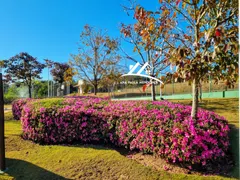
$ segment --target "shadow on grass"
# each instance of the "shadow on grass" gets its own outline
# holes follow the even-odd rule
[[[216,175],[224,177],[233,177],[237,179],[239,178],[239,166],[238,161],[239,155],[238,132],[237,134],[238,128],[231,126],[230,139],[231,144],[230,149],[230,154],[227,159],[221,162],[221,164],[216,162],[211,165],[211,170],[195,169],[190,172],[190,174],[195,174],[195,173],[204,175],[207,174]],[[12,176],[16,179],[65,179],[65,178],[47,170],[25,161],[20,160],[16,159],[7,159],[7,167],[9,168],[7,172],[11,176]],[[138,152],[139,151],[132,152],[127,149],[123,147],[117,147],[113,145],[101,143],[101,144],[96,143],[92,144],[84,144],[75,142],[73,145],[57,145],[60,146],[64,146],[80,148],[85,148],[89,149],[89,148],[97,150],[114,150],[118,152],[123,156],[127,156]],[[176,168],[182,167],[181,173],[188,173],[189,171],[180,164],[173,164]],[[234,167],[232,162],[234,158],[235,162]],[[151,167],[151,162],[149,166]],[[173,173],[175,173],[174,171],[173,169]],[[154,167],[151,168],[155,169]]]
[[[37,166],[33,164],[26,161],[21,160],[17,159],[13,159],[7,158],[6,161],[7,169],[6,173],[18,180],[20,179],[25,180],[29,179],[40,180],[46,179],[57,180],[62,180],[67,179],[63,177],[47,170]]]
[[[199,165],[193,166],[193,169],[191,170],[188,169],[187,166],[181,163],[180,164],[176,163],[166,163],[164,159],[161,159],[160,162],[165,163],[167,164],[165,165],[170,165],[176,169],[173,168],[173,172],[174,174],[177,169],[181,168],[180,172],[186,174],[205,175],[209,175],[226,177],[230,177],[238,179],[239,177],[239,161],[238,163],[239,155],[239,143],[238,145],[239,139],[238,134],[238,130],[235,126],[231,125],[230,137],[230,141],[231,145],[226,157],[222,159],[208,164],[203,168]],[[98,150],[114,150],[126,157],[129,156],[140,153],[138,150],[132,151],[123,147],[117,147],[112,144],[95,143],[91,144],[83,144],[79,143],[78,145],[77,141],[74,145],[69,145],[70,147],[85,148],[90,148]],[[148,162],[148,155],[152,155],[153,156],[152,154],[146,154],[146,158],[145,159],[145,155],[141,156],[143,161],[144,158],[146,163],[147,160]],[[156,168],[150,164],[149,162],[149,166],[154,169]],[[154,160],[158,161],[157,159]],[[161,163],[160,168],[162,165]]]
[[[237,128],[237,127],[233,125],[229,125],[230,127],[230,131],[229,135],[230,141],[230,151],[234,159],[234,164],[235,164],[233,169],[232,172],[232,176],[236,178],[239,178],[240,176],[239,167],[240,169],[239,164],[239,128]]]
[[[207,108],[203,106],[199,106],[202,108],[206,109],[210,111],[215,111],[213,112],[218,111],[229,111],[227,112],[232,113],[236,112],[236,109],[232,108],[229,108],[225,107],[227,108],[213,107],[207,107]]]
[[[141,97],[146,97],[150,95],[149,94],[146,96],[146,93],[128,93],[126,94],[114,95],[114,98],[126,98]]]
[[[74,147],[85,148],[89,148],[97,150],[115,150],[121,154],[121,155],[126,156],[130,153],[133,153],[130,150],[123,147],[119,147],[114,145],[115,144],[100,142],[102,143],[98,142],[93,142],[84,144],[84,143],[75,142],[71,145],[67,145],[65,146]]]

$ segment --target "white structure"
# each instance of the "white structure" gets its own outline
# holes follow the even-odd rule
[[[133,65],[132,69],[130,65],[130,69],[131,68],[129,72],[128,73],[128,74],[121,75],[123,76],[121,77],[128,76],[137,76],[149,78],[149,79],[154,80],[160,83],[160,84],[164,84],[162,81],[154,77],[151,77],[148,73],[148,75],[141,74],[144,69],[146,72],[149,72],[149,70],[144,68],[148,67],[151,68],[151,67],[148,63],[147,61],[136,74],[135,72],[134,74],[134,72],[140,64],[138,61],[135,65],[134,67]]]
[[[129,70],[128,74],[121,75],[123,76],[121,77],[128,76],[137,76],[149,78],[151,80],[151,84],[153,79],[154,80],[160,83],[160,84],[164,84],[161,80],[154,77],[151,77],[150,75],[150,71],[152,68],[148,63],[147,61],[140,69],[137,73],[134,73],[135,70],[140,66],[141,66],[139,62],[137,62],[134,66],[130,65],[130,72]],[[161,86],[160,88],[160,98],[162,97]],[[144,69],[147,75],[143,74],[141,74]]]
[[[81,78],[78,82],[78,85],[74,87],[78,87],[78,92],[81,96],[83,93],[82,86],[84,83],[84,82]]]

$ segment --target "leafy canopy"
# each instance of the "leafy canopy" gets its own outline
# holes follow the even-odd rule
[[[63,63],[55,62],[52,64],[53,66],[52,70],[51,68],[51,73],[53,77],[54,81],[55,81],[61,84],[65,81],[71,81],[73,76],[74,75],[71,67],[66,63]]]
[[[169,50],[168,60],[175,66],[177,66],[177,71],[174,76],[176,79],[183,78],[191,83],[193,80],[202,81],[207,81],[210,74],[213,77],[216,83],[220,80],[225,80],[227,86],[232,86],[237,81],[238,77],[238,13],[237,0],[203,1],[190,0],[186,1],[167,1],[161,0],[161,8],[166,8],[167,13],[171,14],[171,19],[175,19],[175,28],[170,37],[175,41],[174,45],[170,43],[171,47]],[[166,22],[170,21],[166,18]]]
[[[45,65],[37,61],[37,58],[34,57],[25,52],[22,52],[12,57],[8,60],[6,60],[4,61],[4,65],[6,68],[5,73],[6,71],[6,76],[13,82],[15,82],[17,80],[21,81],[25,84],[29,86],[32,86],[32,80],[36,78],[38,79],[42,78],[40,76],[40,74],[45,66]]]

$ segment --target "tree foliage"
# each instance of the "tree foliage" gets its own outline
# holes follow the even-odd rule
[[[207,81],[210,74],[216,83],[220,80],[225,80],[227,86],[233,86],[238,78],[238,21],[237,19],[238,15],[237,0],[206,1],[206,0],[201,1],[191,0],[186,1],[182,0],[176,1],[167,1],[161,0],[161,7],[166,7],[169,13],[175,21],[175,30],[171,33],[171,38],[174,39],[174,44],[168,43],[172,46],[169,50],[169,55],[168,59],[170,63],[178,68],[174,76],[176,80],[181,77],[193,85],[192,117],[196,118],[198,103],[198,94],[199,84],[203,81]]]
[[[47,97],[48,93],[48,81],[43,81],[35,80],[34,83],[34,90],[33,94],[34,92],[34,97],[38,98],[42,98]]]
[[[81,79],[88,81],[94,88],[94,92],[96,95],[100,80],[102,79],[104,75],[108,74],[108,71],[120,61],[120,56],[117,54],[119,43],[117,39],[111,38],[107,35],[106,31],[101,30],[95,28],[88,25],[85,25],[83,30],[80,36],[79,51],[78,55],[72,55],[72,59],[70,63],[77,71]]]
[[[56,94],[60,95],[62,94],[61,91],[62,93],[61,89],[61,85],[65,82],[72,82],[72,79],[75,74],[75,72],[74,72],[72,67],[70,67],[70,65],[66,63],[62,63],[56,62],[48,61],[49,65],[49,67],[52,67],[51,72],[50,70],[52,77],[53,75],[53,80],[59,83],[60,86],[58,87],[57,91],[58,93]]]
[[[15,84],[11,84],[10,86],[9,84],[7,88],[5,85],[4,90],[4,102],[5,104],[9,104],[16,99],[19,98],[20,94],[19,96],[19,91]]]
[[[115,86],[121,81],[121,77],[123,73],[123,71],[122,67],[118,66],[114,66],[116,67],[112,67],[112,69],[109,69],[107,74],[104,75],[100,81],[100,83],[99,83],[102,88],[107,89],[108,93],[109,93],[113,91]]]
[[[0,60],[0,72],[1,74],[1,69],[4,68],[4,60]]]
[[[52,60],[48,59],[44,59],[45,63],[46,63],[46,67],[51,68],[53,67],[54,62]]]
[[[65,71],[64,76],[64,81],[68,82],[72,82],[73,78],[73,75],[74,77],[77,73],[74,68],[70,67]]]
[[[158,25],[158,32],[167,31],[163,37],[168,45],[167,51],[164,55],[167,62],[171,63],[171,66],[176,66],[176,72],[171,76],[175,78],[176,82],[179,79],[183,79],[193,85],[192,118],[196,118],[198,103],[198,94],[199,84],[203,81],[207,81],[210,74],[214,79],[216,83],[220,80],[225,80],[227,86],[232,86],[237,81],[238,77],[238,7],[238,1],[234,0],[207,1],[191,0],[180,0],[176,1],[172,0],[159,0],[160,7],[156,12],[147,11],[143,8],[137,7],[135,17],[139,19],[143,22],[142,24],[148,25],[147,28],[141,30],[140,35],[146,42],[150,41],[151,33],[154,28],[153,22],[161,18],[163,22]],[[161,17],[152,19],[144,17],[152,17],[157,14]],[[151,48],[155,48],[149,43],[148,44]],[[129,34],[124,33],[129,37]]]
[[[182,77],[191,82],[195,79],[206,81],[205,75],[212,74],[216,83],[220,80],[226,80],[226,84],[230,86],[234,85],[238,76],[238,37],[237,16],[238,16],[237,1],[179,1],[179,3],[166,1],[166,5],[175,13],[177,14],[176,23],[181,30],[174,33],[173,36],[179,43],[174,44],[169,52],[171,56],[169,59],[173,65],[178,66],[177,72],[178,76],[175,78]],[[182,17],[186,22],[185,26],[179,25],[182,21]]]
[[[174,24],[170,17],[171,17],[169,12],[167,12],[165,8],[162,8],[157,12],[148,11],[139,5],[136,6],[132,0],[132,4],[131,8],[125,7],[124,6],[125,10],[132,11],[134,8],[134,19],[137,21],[132,25],[126,25],[122,24],[121,32],[124,36],[124,40],[128,42],[133,45],[133,52],[137,52],[141,60],[140,63],[142,65],[147,62],[152,68],[148,70],[150,71],[150,76],[154,77],[158,77],[158,74],[168,67],[169,63],[166,58],[169,47],[168,43],[172,28]],[[124,51],[126,58],[135,62],[140,62],[134,58],[135,57],[129,55]],[[155,100],[155,87],[153,82],[152,91],[152,99]]]
[[[32,84],[34,79],[41,79],[40,74],[45,66],[45,65],[37,61],[37,58],[34,57],[25,52],[22,52],[14,56],[9,59],[4,61],[4,65],[6,68],[5,73],[6,71],[6,77],[8,77],[8,80],[14,82],[17,80],[23,83],[28,86],[29,95],[30,99],[32,95],[31,92]]]
[[[59,82],[57,83],[61,84],[65,81],[66,77],[68,79],[72,79],[72,74],[69,74],[68,72],[70,68],[70,66],[66,63],[53,62],[52,66],[53,68],[51,70],[51,74],[53,77],[54,81]]]

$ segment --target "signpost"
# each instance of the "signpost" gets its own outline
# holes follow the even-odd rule
[[[3,83],[2,74],[0,71],[0,170],[3,171],[6,169],[5,162],[5,147],[4,130],[4,107],[3,90]]]

